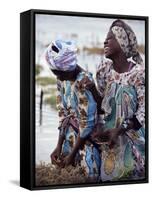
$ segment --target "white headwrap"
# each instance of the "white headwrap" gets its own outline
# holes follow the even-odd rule
[[[51,70],[67,71],[72,71],[76,68],[77,60],[77,49],[75,44],[74,41],[70,41],[56,40],[57,41],[53,41],[49,46],[46,51],[46,59],[49,64]],[[55,48],[56,50],[53,49]]]
[[[139,64],[143,63],[143,61],[138,51],[138,48],[137,39],[135,35],[135,34],[130,27],[123,22],[125,25],[125,27],[118,26],[116,25],[111,27],[111,30],[113,33],[121,48],[125,54],[127,58],[131,58],[131,56],[133,60]]]

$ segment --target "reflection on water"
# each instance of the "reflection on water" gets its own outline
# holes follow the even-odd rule
[[[39,122],[39,100],[38,95],[36,98],[36,163],[38,163],[41,161],[50,162],[50,153],[52,152],[56,145],[58,136],[58,128],[57,130],[58,124],[58,116],[56,111],[49,106],[45,105],[44,107],[43,105],[42,120],[42,124],[40,127]]]

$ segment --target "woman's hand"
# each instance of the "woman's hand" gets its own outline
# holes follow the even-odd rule
[[[50,156],[52,164],[58,164],[60,158],[61,150],[61,149],[58,145],[51,154]]]
[[[100,143],[104,142],[108,143],[110,146],[115,144],[119,135],[122,133],[122,129],[120,128],[118,128],[108,129],[104,131],[102,125],[101,127],[97,127],[96,131],[92,134],[91,138],[98,143],[99,141],[99,143],[102,142]]]
[[[61,153],[62,147],[65,137],[64,135],[59,134],[58,142],[56,147],[53,152],[52,152],[50,156],[52,164],[60,165],[61,161]]]
[[[71,153],[70,155],[66,156],[64,160],[63,161],[63,166],[75,165],[74,164],[75,158],[74,157]]]
[[[79,83],[81,88],[84,88],[89,90],[91,88],[95,86],[95,83],[92,81],[86,76],[85,75],[85,79],[84,77],[80,82],[81,83]]]
[[[96,125],[96,127],[91,135],[91,139],[96,142],[106,142],[108,139],[106,135],[104,133],[104,129],[103,124],[99,123]]]
[[[118,138],[121,133],[122,135],[122,131],[121,128],[112,128],[114,129],[109,129],[103,132],[102,136],[101,135],[101,139],[103,137],[106,137],[109,145],[112,146],[116,143]]]
[[[64,158],[63,163],[64,166],[73,165],[74,165],[75,161],[75,159],[76,155],[79,150],[79,148],[80,150],[85,143],[86,138],[85,140],[85,138],[81,138],[79,134],[78,135],[78,136],[75,144],[70,154]]]

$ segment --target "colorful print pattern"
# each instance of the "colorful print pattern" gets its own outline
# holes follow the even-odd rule
[[[75,82],[69,81],[64,81],[62,82],[58,80],[57,83],[58,94],[57,97],[57,108],[59,112],[59,127],[64,119],[68,116],[71,115],[78,120],[79,126],[79,133],[75,131],[74,131],[72,127],[70,125],[64,134],[65,134],[65,139],[63,147],[63,154],[67,154],[66,155],[70,153],[76,141],[77,135],[80,134],[81,139],[82,138],[86,138],[91,134],[95,124],[96,120],[96,108],[97,106],[92,95],[90,91],[85,89],[86,88],[82,86],[81,81],[87,76],[92,82],[93,80],[92,75],[89,73],[84,72],[80,72]],[[90,177],[98,177],[100,174],[100,156],[98,150],[93,144],[88,141],[87,142],[83,149],[79,151],[77,158],[86,169],[86,171]]]
[[[112,180],[131,179],[135,179],[144,178],[145,142],[145,129],[144,131],[145,123],[145,85],[144,81],[145,77],[144,72],[144,68],[140,65],[136,64],[130,71],[123,73],[117,73],[113,68],[112,62],[109,60],[103,60],[100,65],[97,72],[97,81],[98,89],[100,93],[103,98],[102,104],[102,108],[105,112],[104,118],[105,122],[104,129],[109,129],[119,127],[125,119],[131,119],[135,115],[137,119],[142,126],[138,131],[132,129],[128,131],[123,135],[120,135],[114,147],[110,148],[108,144],[101,144],[102,158],[101,173],[101,177],[102,181]]]

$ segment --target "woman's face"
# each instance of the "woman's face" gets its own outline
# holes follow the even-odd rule
[[[112,59],[114,56],[121,52],[122,52],[122,50],[113,33],[111,32],[113,31],[109,31],[106,38],[104,42],[104,49],[105,57],[108,58]]]

